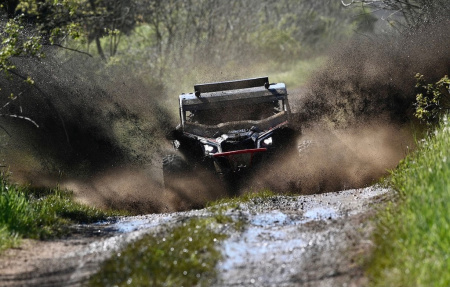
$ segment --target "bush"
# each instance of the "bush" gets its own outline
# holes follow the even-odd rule
[[[424,75],[418,73],[415,77],[416,77],[417,81],[416,88],[418,88],[420,92],[417,94],[415,108],[416,106],[415,116],[419,119],[424,121],[430,124],[436,123],[439,119],[440,115],[446,112],[450,109],[450,80],[447,75],[446,75],[434,84],[426,84]]]
[[[119,214],[117,213],[103,211],[74,202],[72,192],[57,189],[35,189],[20,186],[10,183],[4,175],[0,175],[0,251],[10,247],[15,246],[20,238],[26,238],[41,239],[60,236],[70,232],[69,225],[75,223],[90,223],[106,219],[109,216]]]

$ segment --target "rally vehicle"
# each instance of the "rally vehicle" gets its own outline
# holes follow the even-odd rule
[[[179,99],[179,108],[180,122],[176,129],[172,131],[168,137],[172,142],[175,152],[171,153],[163,158],[163,169],[164,183],[167,188],[185,172],[192,171],[194,175],[197,170],[208,170],[213,172],[231,188],[235,188],[244,175],[265,163],[265,169],[277,168],[270,165],[270,159],[287,148],[293,142],[292,138],[297,133],[290,126],[291,112],[285,83],[269,83],[268,77],[255,78],[195,85],[192,93],[180,94]]]

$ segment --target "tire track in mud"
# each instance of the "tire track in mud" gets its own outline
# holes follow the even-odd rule
[[[353,285],[361,286],[366,283],[361,266],[356,265],[354,260],[363,253],[369,251],[371,245],[370,238],[371,224],[368,218],[374,211],[369,206],[388,193],[387,189],[371,187],[363,189],[350,190],[334,193],[326,193],[321,195],[301,196],[292,198],[282,196],[274,197],[269,204],[249,206],[242,211],[241,215],[247,218],[247,229],[242,233],[234,234],[222,244],[226,259],[218,265],[220,277],[217,286],[333,286]]]
[[[370,249],[371,224],[369,218],[373,213],[373,205],[389,195],[389,190],[376,187],[365,188],[318,195],[296,196],[275,196],[267,200],[255,199],[249,203],[241,203],[239,208],[227,210],[224,214],[244,221],[246,225],[242,232],[227,230],[229,237],[219,246],[225,258],[216,266],[219,276],[213,286],[340,286],[346,284],[360,286],[366,283],[361,267],[354,259],[363,258]],[[111,222],[77,226],[78,230],[73,237],[63,240],[37,242],[28,240],[22,248],[9,250],[0,258],[0,286],[81,286],[97,271],[101,263],[122,247],[146,234],[154,234],[170,226],[174,226],[191,217],[208,216],[209,209],[184,212],[126,217]]]

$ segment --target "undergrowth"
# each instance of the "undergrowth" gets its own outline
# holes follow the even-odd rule
[[[374,286],[450,286],[450,185],[450,124],[446,115],[436,131],[418,144],[418,150],[407,157],[392,174],[391,184],[398,192],[398,200],[392,202],[382,214],[378,217],[375,238],[377,248],[368,270]]]
[[[44,239],[62,236],[70,232],[69,225],[76,223],[89,223],[99,221],[116,214],[112,212],[106,212],[74,202],[72,193],[58,188],[52,189],[36,189],[24,186],[20,186],[9,182],[6,176],[2,174],[0,177],[0,251],[10,247],[17,246],[21,238]]]

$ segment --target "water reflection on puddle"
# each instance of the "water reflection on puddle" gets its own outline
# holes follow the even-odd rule
[[[332,208],[322,207],[314,207],[305,212],[301,218],[295,219],[284,213],[279,211],[273,211],[252,216],[245,232],[238,238],[227,240],[223,243],[224,252],[226,259],[220,263],[221,270],[229,270],[245,264],[250,260],[255,262],[259,261],[263,262],[271,258],[276,258],[277,262],[288,262],[294,259],[290,257],[300,256],[304,248],[308,246],[308,242],[299,238],[298,233],[299,225],[315,220],[327,220],[337,218],[338,214],[336,210]]]
[[[170,221],[170,216],[166,217],[153,218],[132,218],[132,217],[121,220],[115,223],[111,226],[112,229],[120,233],[127,233],[139,230],[151,228],[160,225],[169,221]]]
[[[122,221],[115,223],[112,227],[116,229],[118,232],[125,233],[131,232],[142,228],[144,227],[148,227],[150,226],[150,222],[149,224],[148,220],[134,220],[132,221]]]
[[[277,211],[272,211],[274,212],[258,214],[254,216],[250,223],[253,225],[260,226],[286,225],[290,223],[290,218],[285,214],[281,212]]]
[[[275,257],[280,261],[290,261],[290,259],[285,257],[289,257],[292,253],[294,249],[297,250],[308,245],[302,240],[291,235],[290,232],[285,232],[277,229],[275,230],[265,227],[250,225],[246,231],[239,240],[226,240],[223,245],[224,251],[227,258],[220,263],[220,268],[224,270],[230,270],[241,265],[245,265],[248,260],[263,262]]]
[[[309,210],[302,215],[306,218],[304,222],[306,221],[315,220],[319,220],[334,219],[338,217],[336,210],[332,208],[317,207]]]

